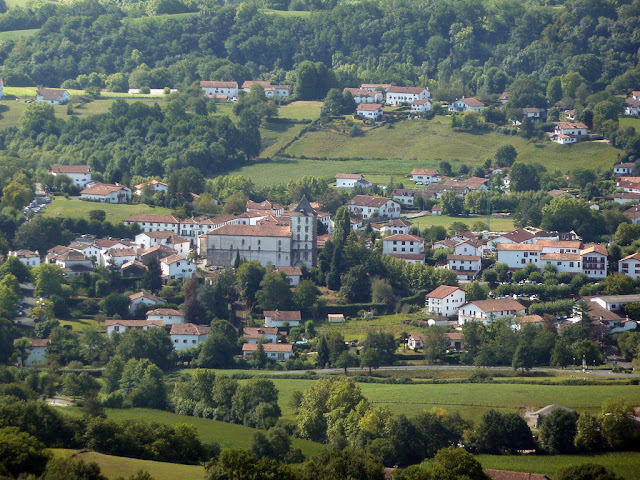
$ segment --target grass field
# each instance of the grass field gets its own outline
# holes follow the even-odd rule
[[[432,225],[448,227],[454,222],[461,222],[471,227],[476,222],[487,222],[486,216],[466,216],[454,217],[443,215],[428,215],[423,217],[413,218],[409,220],[415,225],[418,225],[421,230]],[[492,218],[490,220],[490,229],[493,231],[497,231],[506,232],[514,230],[514,220],[511,218]]]
[[[640,131],[640,118],[625,117],[619,119],[619,123],[620,127],[625,126],[631,126],[635,127],[636,131]]]
[[[289,142],[306,126],[302,124],[274,123],[268,123],[260,128],[261,138],[261,157],[266,158],[271,157],[277,153],[279,149],[286,145]]]
[[[267,9],[259,9],[262,13],[270,15],[275,15],[280,16],[284,18],[306,18],[311,15],[311,11],[287,11]]]
[[[35,29],[17,30],[12,31],[8,31],[0,32],[0,42],[13,41],[17,41],[24,38],[31,36],[37,33],[40,29],[39,28]]]
[[[520,410],[533,410],[546,405],[557,403],[574,409],[580,412],[586,411],[595,412],[599,411],[602,401],[609,398],[623,397],[636,404],[638,400],[638,387],[630,385],[581,386],[522,384],[456,384],[373,384],[361,383],[360,387],[364,396],[375,404],[388,405],[393,413],[410,416],[435,407],[439,407],[451,412],[459,412],[464,418],[477,422],[486,411],[493,408],[505,411]],[[289,404],[295,390],[303,391],[313,385],[314,380],[278,379],[273,380],[280,393],[279,402],[284,414],[290,417],[293,413]]]
[[[126,218],[134,214],[154,214],[163,215],[170,214],[171,210],[164,208],[151,206],[143,204],[110,204],[81,201],[77,199],[70,199],[68,200],[63,197],[55,197],[50,205],[46,207],[42,215],[52,217],[62,216],[72,218],[82,218],[89,219],[89,211],[96,209],[106,211],[106,221],[116,224],[121,222]]]
[[[203,442],[216,441],[223,447],[246,448],[256,430],[245,426],[213,420],[186,416],[164,411],[137,408],[133,409],[106,409],[107,417],[117,421],[140,420],[171,425],[182,424],[190,424],[196,427]],[[307,440],[292,438],[293,445],[301,449],[305,456],[313,455],[319,452],[322,448],[321,444]]]
[[[500,146],[511,144],[519,151],[518,161],[540,162],[551,169],[559,168],[564,171],[579,167],[609,169],[619,152],[605,143],[586,142],[578,145],[560,145],[545,141],[534,144],[519,136],[509,136],[493,132],[476,134],[451,130],[447,117],[437,117],[429,121],[406,120],[395,124],[394,128],[380,127],[358,138],[325,131],[310,132],[286,150],[293,157],[301,156],[349,159],[355,157],[393,159],[393,163],[382,160],[369,160],[359,169],[361,173],[391,173],[406,175],[414,167],[436,167],[440,160],[446,160],[453,164],[454,170],[461,164],[479,164],[492,157]]]
[[[278,116],[282,118],[287,118],[295,120],[303,120],[307,119],[312,120],[319,117],[322,106],[322,102],[316,101],[296,101],[279,108]]]
[[[485,468],[490,468],[544,474],[554,479],[559,469],[564,467],[580,465],[586,463],[594,463],[599,464],[621,476],[626,480],[635,480],[639,478],[640,452],[622,452],[591,455],[565,455],[543,456],[512,456],[478,455],[477,458]]]
[[[197,465],[186,465],[137,459],[107,455],[89,451],[82,451],[67,449],[52,449],[55,457],[63,458],[70,457],[76,460],[83,460],[86,462],[96,462],[100,467],[102,474],[111,480],[120,476],[127,477],[134,475],[140,470],[146,470],[156,480],[173,480],[177,479],[186,480],[201,480],[204,476],[205,471],[203,466]]]
[[[400,314],[377,316],[370,320],[352,319],[344,323],[324,323],[320,325],[316,325],[318,335],[326,335],[332,332],[340,332],[346,341],[362,340],[366,337],[367,333],[373,329],[379,329],[391,333],[396,337],[404,331],[410,330],[418,333],[424,330],[417,328],[402,324],[402,320],[411,319],[425,319],[429,317],[419,313],[412,314]]]

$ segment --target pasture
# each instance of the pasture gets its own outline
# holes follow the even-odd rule
[[[294,120],[313,120],[319,117],[322,106],[322,102],[316,101],[296,101],[280,107],[278,111],[278,116],[282,118],[286,118]]]
[[[484,468],[488,468],[544,474],[555,479],[559,468],[581,465],[587,463],[594,463],[599,464],[621,476],[626,480],[638,479],[638,467],[640,463],[640,452],[617,452],[589,455],[573,455],[509,456],[487,455],[477,455],[476,457],[482,464]]]
[[[130,458],[102,454],[90,451],[82,451],[70,449],[51,449],[56,458],[65,458],[69,457],[75,460],[83,460],[86,462],[94,462],[98,464],[101,470],[102,474],[111,479],[119,477],[127,477],[135,475],[140,470],[146,470],[156,480],[174,480],[178,478],[182,480],[201,480],[204,476],[205,471],[203,466],[199,465],[187,465]]]
[[[409,219],[413,224],[418,226],[422,231],[425,227],[436,226],[441,226],[448,228],[453,222],[461,222],[471,227],[476,222],[482,222],[486,224],[487,220],[486,216],[474,215],[453,217],[444,215],[428,215]],[[514,221],[512,218],[502,217],[497,218],[491,217],[490,222],[490,227],[491,231],[508,232],[514,230]]]
[[[261,151],[260,156],[264,158],[269,158],[275,155],[279,150],[296,137],[306,126],[302,124],[278,123],[268,122],[261,127],[260,126],[261,140]]]
[[[0,32],[0,43],[11,41],[15,42],[22,39],[35,35],[35,34],[41,29],[38,28],[34,29],[16,30],[10,31],[6,31]]]
[[[89,211],[94,210],[104,210],[106,214],[106,220],[113,224],[117,224],[121,222],[126,218],[134,214],[151,214],[166,215],[171,213],[170,209],[159,207],[155,207],[144,204],[111,204],[81,201],[78,199],[66,199],[63,197],[55,197],[50,205],[48,205],[40,215],[51,217],[83,218],[89,221]]]

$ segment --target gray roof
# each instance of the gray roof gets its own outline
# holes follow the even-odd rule
[[[294,211],[296,213],[300,213],[306,216],[317,216],[317,212],[313,209],[305,195],[304,194],[302,198],[296,207]]]
[[[598,298],[608,303],[625,303],[640,302],[640,294],[631,294],[629,295],[600,295],[592,297],[592,301]]]

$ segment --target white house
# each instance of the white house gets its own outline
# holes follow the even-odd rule
[[[363,175],[359,174],[351,174],[339,173],[335,175],[336,183],[336,187],[339,188],[350,189],[354,188],[359,181],[364,180]]]
[[[178,323],[184,323],[184,317],[181,311],[176,310],[171,308],[155,308],[157,309],[150,310],[146,312],[146,317],[147,321],[158,321],[162,322],[163,326],[172,325]]]
[[[180,219],[172,215],[139,214],[135,214],[127,218],[123,221],[124,225],[138,224],[143,232],[149,232],[169,230],[176,234],[180,234],[180,227],[181,223]]]
[[[503,92],[499,98],[499,100],[502,105],[506,105],[508,102],[510,98],[510,96],[509,92],[505,91],[506,92]]]
[[[388,236],[383,239],[383,253],[413,263],[424,263],[425,256],[424,251],[424,238],[413,235],[402,234]]]
[[[632,92],[632,96],[625,99],[625,115],[636,116],[640,115],[640,92]]]
[[[148,249],[160,245],[165,245],[171,248],[184,258],[187,258],[190,252],[190,241],[183,237],[177,235],[171,231],[159,231],[155,232],[144,232],[136,235],[135,242],[145,249]]]
[[[210,95],[214,96],[218,95],[222,95],[226,96],[230,98],[237,98],[238,94],[238,84],[234,81],[230,82],[220,81],[200,81],[200,87],[202,88],[206,95]]]
[[[390,221],[383,227],[383,231],[387,232],[391,235],[403,235],[408,234],[412,223],[406,220],[401,218],[397,218]]]
[[[162,276],[165,281],[175,279],[191,278],[196,273],[196,265],[190,261],[176,254],[177,255],[171,255],[160,260],[160,264],[162,272]]]
[[[359,104],[364,103],[382,103],[384,99],[383,93],[380,91],[372,91],[367,89],[353,88],[344,88],[343,93],[349,92],[352,96],[355,102]]]
[[[243,332],[242,338],[246,339],[247,343],[252,343],[256,344],[260,342],[276,344],[277,343],[278,333],[279,332],[278,328],[254,327],[244,327]]]
[[[425,113],[431,110],[431,101],[426,99],[416,99],[411,102],[411,113]]]
[[[67,103],[70,99],[70,95],[68,91],[63,89],[39,88],[36,93],[35,102],[40,104],[41,102],[48,103],[54,105],[62,105]]]
[[[361,84],[359,88],[364,90],[375,91],[381,91],[385,92],[389,89],[393,86],[390,84]]]
[[[242,90],[246,93],[250,92],[251,86],[258,84],[262,86],[264,90],[265,96],[269,98],[286,98],[290,96],[292,89],[290,85],[275,85],[268,81],[245,81],[242,85]]]
[[[394,189],[392,192],[392,198],[403,205],[409,206],[413,206],[415,197],[422,194],[421,190],[411,189]]]
[[[106,266],[112,263],[117,267],[120,268],[125,264],[132,261],[136,260],[138,256],[135,248],[112,248],[103,252],[100,260],[102,265]]]
[[[541,119],[541,115],[542,113],[540,109],[539,108],[531,107],[525,107],[527,108],[522,108],[523,118],[524,119],[530,119],[533,121],[537,121]]]
[[[576,122],[555,122],[554,132],[552,138],[555,143],[566,144],[575,143],[580,140],[587,139],[587,127],[584,123]]]
[[[268,359],[279,361],[284,361],[289,360],[293,352],[293,346],[290,344],[263,344],[264,351]],[[245,343],[242,347],[242,351],[244,359],[250,358],[258,348],[258,343]]]
[[[166,193],[168,190],[168,184],[157,180],[151,180],[146,182],[139,184],[134,187],[135,189],[134,194],[138,196],[143,194],[145,189],[154,192],[152,193],[162,192]]]
[[[411,173],[412,180],[417,184],[422,185],[428,185],[432,183],[438,182],[440,179],[440,173],[435,169],[426,169],[414,168]]]
[[[301,316],[300,311],[282,311],[277,310],[273,311],[264,311],[265,321],[265,326],[269,327],[298,326],[301,320]]]
[[[623,258],[619,261],[618,266],[618,271],[622,274],[630,277],[634,280],[640,278],[640,253],[634,253]]]
[[[429,293],[425,297],[425,306],[428,312],[434,314],[447,317],[457,314],[458,310],[466,301],[466,292],[461,288],[453,286],[441,285]]]
[[[24,366],[29,367],[41,365],[46,363],[47,346],[51,340],[47,339],[26,338],[30,345],[26,359],[18,358],[19,362]],[[21,339],[15,339],[13,343],[15,344]]]
[[[473,255],[461,255],[451,254],[447,256],[448,265],[449,269],[456,272],[458,280],[473,280],[481,268],[481,257]]]
[[[3,79],[0,79],[0,99],[4,98],[4,83]]]
[[[149,307],[154,307],[160,304],[165,304],[166,300],[153,294],[148,292],[141,291],[136,293],[129,296],[129,311],[130,315],[134,315],[139,306],[143,304]]]
[[[454,112],[479,111],[477,112],[483,111],[486,106],[484,103],[472,97],[467,98],[463,97],[462,99],[459,99],[449,105],[449,111]]]
[[[87,258],[79,252],[71,250],[57,256],[53,262],[51,262],[61,267],[67,276],[74,275],[78,275],[93,270],[93,264],[92,260]]]
[[[454,255],[465,255],[482,256],[482,254],[486,245],[481,240],[467,239],[460,242],[454,246]]]
[[[35,267],[39,266],[41,262],[39,252],[37,251],[34,252],[26,249],[22,249],[14,251],[9,251],[7,255],[17,257],[20,261],[22,263],[29,267]]]
[[[282,216],[284,212],[284,207],[279,204],[271,202],[267,200],[260,202],[255,202],[248,200],[246,204],[246,212],[255,212],[261,214],[265,216],[272,215],[276,217]]]
[[[526,310],[524,306],[515,300],[511,299],[497,299],[493,300],[481,300],[470,302],[461,306],[458,312],[458,321],[461,325],[470,321],[478,321],[488,325],[493,320],[500,318],[511,317],[524,314]]]
[[[399,218],[401,211],[401,205],[391,199],[366,195],[357,195],[349,200],[347,204],[350,213],[353,213],[366,219],[378,216],[392,218]]]
[[[131,189],[123,185],[117,184],[111,185],[95,182],[94,184],[86,188],[80,192],[80,199],[86,201],[92,201],[96,202],[117,204],[124,203],[128,203],[132,197]]]
[[[362,103],[357,106],[356,112],[356,116],[359,116],[365,119],[368,119],[376,121],[380,119],[383,115],[383,109],[381,104],[375,103]]]
[[[279,273],[284,273],[289,280],[292,287],[296,287],[299,284],[302,277],[302,271],[300,267],[296,266],[281,266],[274,269]]]
[[[344,323],[345,321],[345,317],[343,313],[332,314],[331,313],[327,315],[327,321],[330,323]]]
[[[415,334],[410,334],[407,339],[407,347],[412,350],[415,350],[423,347],[426,340],[426,335],[419,333]]]
[[[209,327],[190,323],[176,323],[171,325],[170,336],[175,350],[178,351],[197,346],[208,339],[209,331]]]
[[[628,162],[626,163],[621,163],[614,165],[613,170],[614,174],[618,176],[627,176],[631,175],[632,172],[635,165],[634,163]]]
[[[79,188],[85,188],[87,184],[92,181],[91,170],[88,165],[52,165],[49,169],[49,173],[53,176],[62,175],[66,175],[72,180],[74,185]]]
[[[386,103],[389,105],[395,105],[410,104],[415,100],[430,100],[430,93],[428,89],[420,87],[406,87],[392,86],[386,90]]]
[[[150,328],[163,327],[162,322],[157,321],[137,320],[127,320],[119,319],[117,320],[106,320],[105,323],[108,335],[110,336],[116,333],[122,333],[127,330],[131,329],[138,330],[149,330]]]

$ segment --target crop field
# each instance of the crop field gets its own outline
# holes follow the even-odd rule
[[[413,224],[419,226],[420,230],[434,225],[448,228],[453,222],[461,222],[471,227],[476,222],[487,222],[486,216],[475,215],[454,217],[443,215],[427,215],[425,216],[409,219]],[[490,229],[493,231],[508,232],[514,230],[514,220],[511,218],[496,218],[492,217],[490,220]]]
[[[134,214],[151,214],[166,215],[171,213],[171,210],[160,207],[154,207],[143,204],[111,204],[81,201],[78,199],[70,199],[68,200],[63,197],[55,197],[50,205],[46,207],[41,215],[52,217],[62,216],[72,218],[82,218],[89,219],[89,211],[94,210],[104,210],[106,214],[106,220],[114,224],[120,223],[126,218]]]
[[[407,120],[395,124],[393,128],[382,127],[372,130],[359,138],[326,131],[310,132],[286,150],[292,156],[321,157],[346,159],[360,157],[383,160],[370,160],[365,168],[360,168],[360,173],[393,173],[405,175],[416,167],[436,167],[441,160],[448,160],[455,169],[460,164],[479,164],[492,157],[500,146],[511,144],[519,151],[518,161],[543,163],[549,169],[559,168],[564,171],[580,167],[608,169],[613,163],[619,151],[605,143],[587,142],[575,145],[560,145],[545,141],[535,144],[519,136],[509,136],[494,132],[484,133],[472,133],[452,130],[447,117],[437,117],[429,121]],[[383,159],[394,159],[388,163]]]
[[[199,465],[187,465],[129,458],[102,454],[90,451],[81,451],[69,449],[52,449],[55,457],[61,458],[70,457],[76,460],[83,460],[86,462],[96,462],[100,467],[102,474],[111,479],[119,477],[127,477],[135,475],[140,470],[146,470],[156,480],[173,480],[177,479],[186,480],[201,480],[204,476],[205,471],[203,466]]]
[[[477,459],[481,462],[484,468],[488,468],[544,474],[555,479],[559,468],[581,465],[587,463],[594,463],[599,464],[621,476],[626,480],[632,480],[640,478],[638,472],[640,464],[640,452],[619,452],[590,455],[573,455],[509,456],[487,455],[477,455]]]

